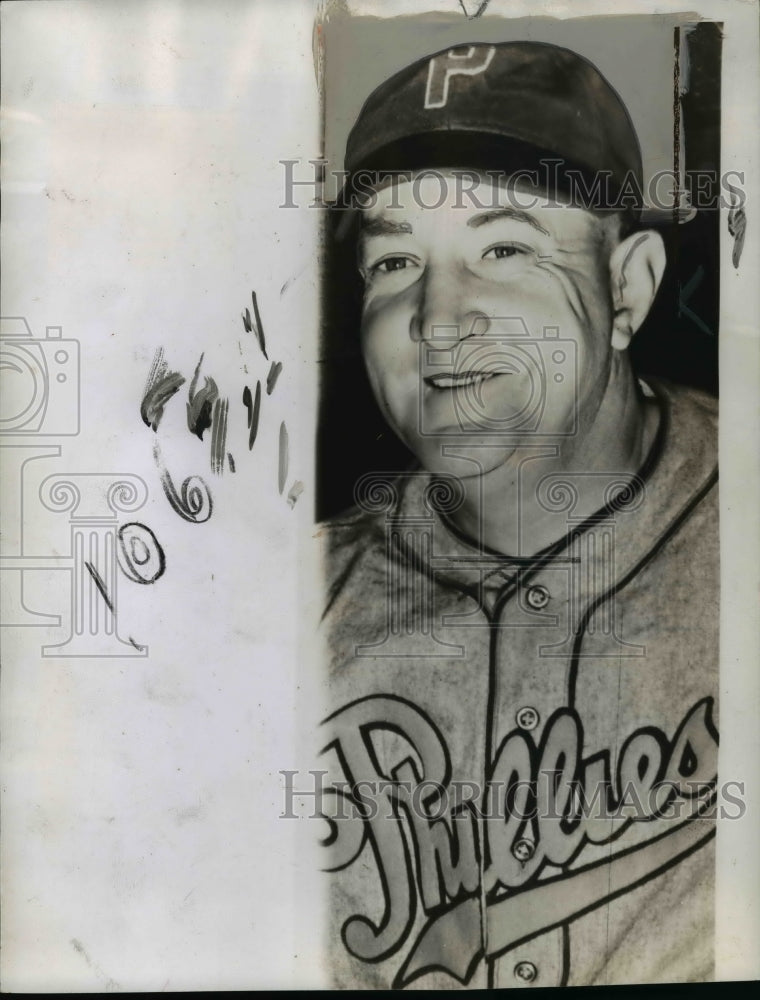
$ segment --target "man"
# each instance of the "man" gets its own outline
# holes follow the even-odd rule
[[[381,412],[420,463],[397,478],[370,474],[356,484],[356,508],[324,526],[331,713],[324,723],[325,815],[329,822],[330,963],[337,986],[495,987],[694,981],[712,978],[713,837],[717,749],[718,608],[716,402],[703,394],[634,376],[627,349],[653,304],[666,262],[662,239],[638,224],[642,169],[637,137],[618,95],[587,60],[555,46],[526,42],[471,45],[426,57],[385,82],[367,101],[348,140],[346,160],[359,267],[364,285],[360,343]]]

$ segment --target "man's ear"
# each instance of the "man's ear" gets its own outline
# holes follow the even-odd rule
[[[614,311],[611,342],[613,348],[620,351],[627,350],[631,340],[647,316],[663,276],[666,260],[664,244],[660,234],[653,230],[635,232],[621,242],[612,252],[609,263],[611,288]]]

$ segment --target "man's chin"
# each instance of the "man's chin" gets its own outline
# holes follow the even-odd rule
[[[415,440],[413,450],[424,469],[433,474],[452,474],[462,479],[481,476],[500,468],[508,467],[517,456],[520,449],[517,435],[514,440],[500,440],[495,435],[481,434],[464,435],[460,433],[449,435],[437,435]]]

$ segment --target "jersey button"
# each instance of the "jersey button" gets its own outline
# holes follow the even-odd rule
[[[537,978],[538,972],[537,968],[534,963],[527,961],[521,961],[514,966],[514,977],[524,983],[531,983]]]
[[[535,851],[535,844],[530,840],[526,838],[521,838],[515,842],[512,848],[513,855],[518,861],[525,862],[531,859]]]
[[[515,717],[519,728],[529,731],[535,729],[539,721],[539,714],[536,709],[530,706],[525,706],[518,710]]]
[[[542,585],[535,585],[528,588],[526,595],[526,600],[529,606],[535,610],[541,610],[546,607],[550,599],[549,591]]]

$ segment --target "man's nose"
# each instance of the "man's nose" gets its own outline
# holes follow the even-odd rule
[[[484,334],[488,328],[488,319],[474,300],[474,291],[466,276],[455,265],[449,268],[429,266],[427,272],[417,286],[417,301],[410,323],[410,336],[415,342],[426,341],[433,347],[445,348],[470,336]]]

